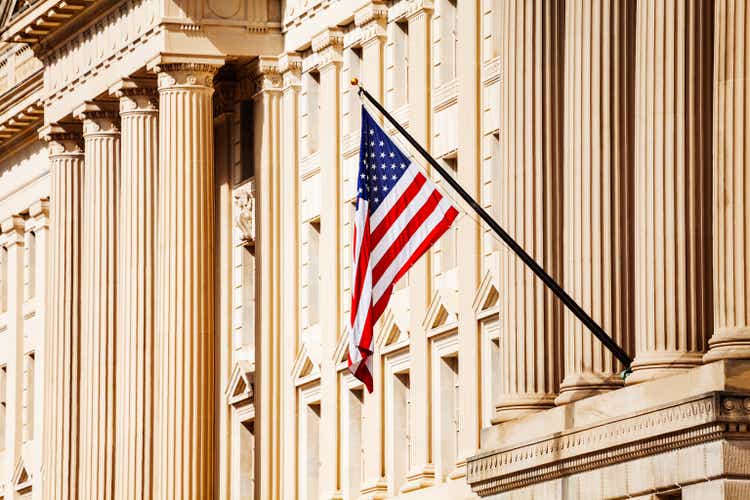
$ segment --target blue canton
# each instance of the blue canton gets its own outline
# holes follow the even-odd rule
[[[358,197],[369,201],[369,209],[370,213],[374,212],[401,177],[410,164],[410,160],[403,154],[378,124],[363,107],[362,112],[362,120],[359,171],[358,186]]]

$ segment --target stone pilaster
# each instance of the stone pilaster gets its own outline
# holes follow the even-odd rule
[[[500,223],[551,276],[560,281],[562,261],[562,115],[563,1],[530,0],[520,3],[509,1],[503,3],[501,60],[504,64],[504,82],[501,93],[501,129],[504,135],[500,153],[503,169],[500,185]],[[501,395],[497,407],[496,421],[502,421],[552,406],[561,377],[562,308],[551,293],[513,253],[506,250],[501,253],[500,280],[504,296],[500,319],[501,323],[500,372]]]
[[[318,68],[320,76],[320,111],[317,118],[319,130],[327,132],[320,137],[319,158],[322,191],[321,214],[320,255],[336,256],[340,255],[343,200],[340,146],[340,103],[343,32],[337,28],[330,28],[316,35],[312,40],[313,49],[318,55]],[[334,354],[339,335],[343,330],[343,318],[340,293],[324,293],[320,298],[320,324],[322,333],[321,358],[321,428],[334,433],[325,438],[330,443],[339,442],[338,425],[339,402],[338,377],[335,367]],[[321,470],[320,477],[321,498],[329,499],[340,498],[339,471],[339,455],[337,447],[323,445],[320,449]],[[321,290],[338,290],[341,283],[341,258],[337,260],[321,277]]]
[[[460,398],[457,402],[459,413],[460,442],[458,446],[456,468],[451,474],[452,479],[466,475],[466,458],[472,455],[479,447],[479,434],[469,429],[481,429],[480,414],[480,365],[474,361],[480,358],[480,337],[474,307],[475,293],[480,286],[481,246],[480,224],[475,217],[462,217],[458,219],[457,263],[458,289],[467,293],[458,293],[459,375]],[[481,199],[480,168],[482,161],[482,138],[481,115],[482,106],[481,77],[481,65],[482,57],[479,36],[461,36],[476,33],[482,23],[482,2],[463,2],[457,3],[458,33],[457,60],[458,86],[458,111],[462,124],[458,129],[458,162],[456,175],[459,182],[476,200]]]
[[[635,3],[624,0],[603,3],[596,7],[584,0],[567,0],[566,5],[564,152],[565,156],[564,251],[564,284],[566,290],[616,342],[628,352],[632,352],[632,118],[632,24],[634,20]],[[609,352],[572,313],[566,310],[564,325],[565,347],[565,375],[556,404],[563,404],[622,386],[622,380],[616,373],[623,369]]]
[[[3,435],[0,436],[4,443],[4,451],[3,482],[13,476],[17,463],[22,459],[23,425],[23,407],[24,339],[28,333],[24,333],[23,308],[23,285],[24,219],[17,214],[0,221],[0,249],[4,248],[6,261],[4,265],[6,282],[3,284],[6,303],[5,320],[5,328],[3,346],[5,353],[7,381],[3,388],[5,399]]]
[[[282,332],[283,346],[281,350],[283,375],[282,424],[284,435],[282,442],[282,476],[290,478],[296,477],[297,437],[296,397],[297,393],[292,374],[295,360],[295,355],[298,351],[299,321],[299,218],[300,188],[298,167],[299,163],[299,95],[301,88],[301,57],[293,52],[279,57],[279,69],[282,79],[281,114],[281,141],[284,146],[281,150],[281,171],[280,188],[285,200],[281,205],[281,281],[282,287],[281,308],[284,312],[281,316],[280,328]],[[289,499],[296,498],[296,481],[282,481],[280,498]]]
[[[409,288],[408,292],[409,306],[408,324],[410,340],[410,390],[412,403],[409,426],[412,458],[413,462],[407,474],[406,482],[401,489],[406,492],[429,487],[435,484],[435,464],[430,455],[431,435],[429,422],[431,417],[430,400],[429,364],[427,332],[423,321],[433,295],[431,265],[431,252],[427,253],[410,268],[408,274]],[[431,130],[432,102],[430,93],[424,90],[431,88],[431,77],[432,68],[430,56],[431,28],[433,10],[431,2],[410,4],[406,16],[409,29],[408,54],[411,70],[407,89],[410,133],[426,148],[430,150],[432,135]]]
[[[109,91],[119,98],[121,129],[121,166],[118,219],[119,223],[118,244],[117,322],[116,405],[116,435],[115,500],[144,500],[152,498],[153,472],[153,407],[154,293],[154,277],[156,225],[156,203],[158,151],[158,116],[155,84],[148,81],[123,80]]]
[[[713,10],[711,1],[665,2],[655,0],[638,1],[636,26],[634,187],[635,295],[634,320],[636,356],[633,365],[634,372],[626,381],[633,383],[681,371],[700,364],[712,326],[711,234],[711,91]]]
[[[154,497],[159,499],[210,498],[214,490],[215,419],[214,256],[214,181],[212,103],[214,65],[200,62],[165,62],[157,66],[159,97],[159,137],[157,231],[156,244],[155,377],[154,468]]]
[[[233,170],[237,156],[242,154],[233,147],[235,137],[243,133],[237,126],[239,84],[233,71],[220,72],[215,79],[213,103],[215,195],[215,288],[216,300],[215,321],[217,360],[216,370],[217,387],[225,391],[229,387],[234,365],[233,318],[233,257],[234,247],[233,228]],[[233,443],[238,440],[234,430],[233,407],[220,399],[217,411],[217,470],[218,494],[215,500],[228,500],[243,479],[233,471],[233,463],[240,461],[241,447]]]
[[[75,500],[79,498],[78,477],[79,455],[80,323],[82,264],[81,246],[83,214],[82,207],[84,155],[81,136],[74,126],[51,124],[40,131],[40,136],[48,142],[51,184],[50,197],[49,292],[47,321],[45,328],[45,368],[46,372],[43,471],[43,494],[45,500]]]
[[[255,71],[253,101],[254,113],[262,118],[260,126],[254,129],[255,141],[260,147],[256,169],[256,310],[261,312],[256,319],[256,420],[255,429],[258,436],[256,453],[258,498],[268,500],[280,499],[281,479],[279,467],[282,441],[280,405],[276,402],[280,392],[281,382],[281,342],[280,317],[282,313],[279,300],[280,290],[280,210],[282,194],[280,190],[280,133],[282,78],[279,71],[277,58],[260,56]]]
[[[713,217],[714,331],[710,341],[710,350],[704,358],[705,361],[733,358],[750,358],[750,248],[747,221],[750,210],[750,184],[746,181],[750,173],[750,123],[750,113],[747,104],[750,75],[750,39],[747,35],[750,12],[747,1],[716,1],[715,21],[713,129]]]
[[[382,100],[383,92],[384,72],[383,55],[386,39],[387,6],[383,0],[372,0],[355,13],[355,24],[363,35],[361,39],[363,64],[361,78],[361,84],[377,99]],[[368,61],[380,61],[380,64],[368,64]]]
[[[83,135],[85,143],[85,166],[83,200],[83,213],[81,327],[81,376],[80,459],[79,480],[81,497],[96,499],[111,499],[114,494],[115,385],[116,295],[117,228],[120,152],[119,118],[114,103],[91,103],[83,104],[75,113],[76,118],[83,120]]]

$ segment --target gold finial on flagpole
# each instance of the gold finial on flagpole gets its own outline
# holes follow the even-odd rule
[[[351,85],[356,86],[360,85],[359,84],[359,82],[358,78],[354,77],[350,80]]]

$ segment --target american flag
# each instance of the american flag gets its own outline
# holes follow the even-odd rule
[[[404,155],[363,107],[354,235],[354,255],[352,299],[348,361],[349,370],[372,392],[373,382],[371,356],[373,352],[373,326],[386,308],[394,285],[408,270],[448,229],[459,213],[454,205],[442,195],[424,173]]]

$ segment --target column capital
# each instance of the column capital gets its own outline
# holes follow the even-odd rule
[[[49,201],[48,197],[43,199],[40,199],[33,203],[29,208],[29,218],[26,222],[26,230],[34,230],[49,227]]]
[[[282,77],[279,68],[279,61],[278,57],[266,56],[260,56],[248,68],[247,77],[240,80],[244,83],[249,83],[251,86],[246,94],[253,97],[266,92],[280,92],[282,88]]]
[[[279,72],[281,73],[283,81],[283,89],[295,88],[298,89],[301,87],[301,78],[302,60],[300,55],[295,52],[288,52],[279,56]]]
[[[156,82],[155,78],[124,78],[119,81],[110,87],[108,91],[109,95],[119,99],[120,115],[131,113],[156,113],[158,108],[158,98],[156,90]]]
[[[418,20],[427,15],[431,15],[434,10],[434,2],[431,0],[412,0],[407,6],[405,15],[406,15],[408,21]]]
[[[199,56],[193,57],[159,55],[146,64],[147,69],[157,74],[159,91],[176,88],[213,89],[213,78],[216,73],[224,64],[224,59],[215,57],[203,57]]]
[[[18,215],[12,215],[3,220],[0,224],[0,229],[1,229],[4,242],[4,246],[10,246],[14,244],[22,245],[24,241],[25,229],[25,222],[24,218]]]
[[[73,115],[75,118],[83,122],[83,136],[119,134],[119,116],[117,103],[114,101],[89,101],[84,103],[74,110]]]
[[[342,30],[336,27],[332,27],[324,30],[313,37],[312,44],[312,49],[318,56],[318,69],[322,71],[323,69],[332,64],[341,64],[343,59],[342,55],[344,35]]]
[[[50,123],[40,128],[38,132],[40,139],[48,143],[50,156],[69,154],[83,154],[83,142],[80,123]]]
[[[370,2],[355,12],[355,25],[359,27],[362,35],[361,42],[363,44],[369,43],[375,40],[380,41],[385,41],[386,37],[386,28],[388,13],[387,5],[380,0],[371,0]]]

